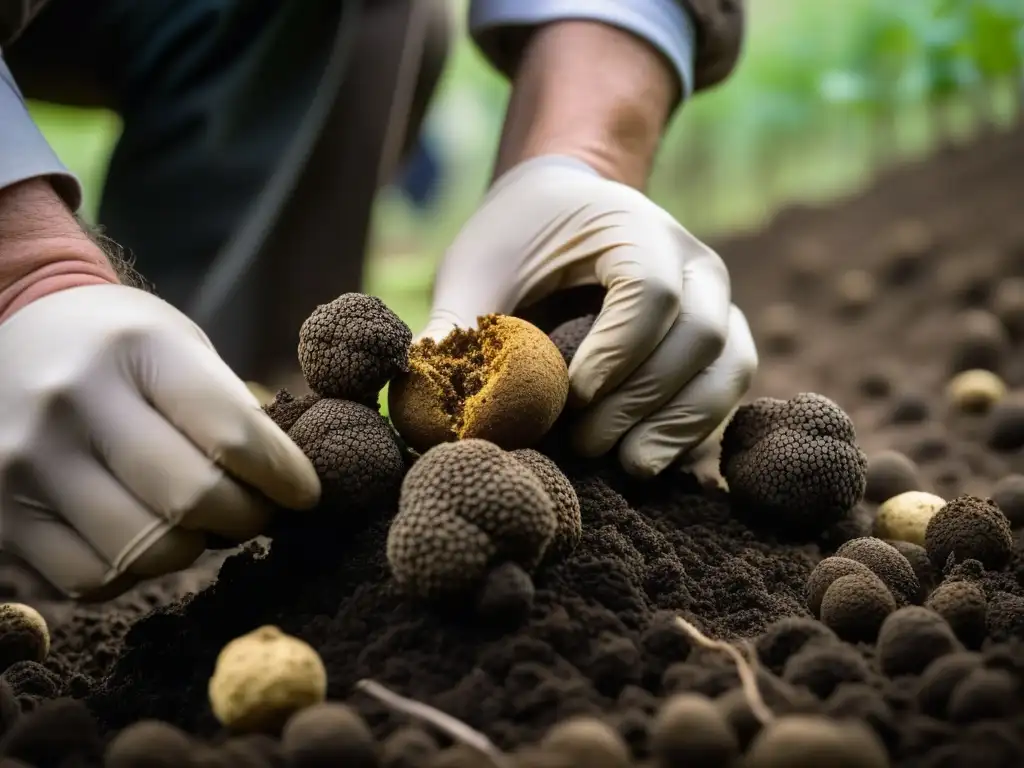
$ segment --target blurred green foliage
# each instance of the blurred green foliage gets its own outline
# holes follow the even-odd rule
[[[699,235],[758,224],[786,201],[819,199],[855,189],[871,177],[880,164],[927,152],[939,141],[966,139],[981,126],[1015,121],[1020,114],[1024,63],[1024,1],[1007,0],[749,0],[748,40],[740,67],[725,84],[688,102],[671,125],[650,187],[651,195]],[[472,210],[487,183],[508,87],[463,36],[454,50],[429,119],[449,163],[443,199],[429,213],[417,212],[392,193],[383,194],[377,209],[368,289],[387,299],[413,326],[422,321],[427,305],[426,291],[436,259]],[[94,213],[106,157],[118,133],[117,119],[108,115],[33,104],[39,123],[62,157],[84,180],[87,192],[86,213]],[[461,23],[467,0],[455,0]]]

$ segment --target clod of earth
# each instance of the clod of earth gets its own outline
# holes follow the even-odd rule
[[[438,444],[459,439],[483,438],[508,450],[535,446],[553,425],[565,406],[569,388],[567,366],[555,345],[540,329],[522,319],[501,315],[479,317],[477,329],[453,329],[443,340],[424,339],[410,348],[409,371],[394,378],[389,389],[389,413],[402,438],[414,449],[422,453]]]

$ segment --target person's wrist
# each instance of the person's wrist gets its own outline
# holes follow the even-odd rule
[[[679,96],[680,86],[672,66],[652,45],[628,32],[598,22],[582,21],[559,21],[539,28],[524,49],[514,81],[495,171],[495,178],[522,161],[545,155],[559,155],[577,158],[605,177],[640,188],[645,186],[667,122]]]
[[[89,236],[46,179],[36,178],[0,190],[0,323],[31,302],[57,291],[79,286],[118,283],[118,275],[104,252]]]

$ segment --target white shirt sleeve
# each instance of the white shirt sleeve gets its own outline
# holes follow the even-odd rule
[[[470,32],[480,46],[483,53],[493,60],[493,54],[482,41],[482,37],[502,27],[532,26],[565,19],[584,19],[598,21],[629,31],[654,45],[674,66],[680,78],[684,96],[692,94],[695,50],[695,28],[688,12],[678,0],[471,0],[469,23]]]

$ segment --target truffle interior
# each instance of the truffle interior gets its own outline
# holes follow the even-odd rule
[[[410,366],[428,378],[440,393],[439,401],[443,412],[448,418],[452,430],[457,436],[462,432],[467,402],[478,396],[486,397],[483,392],[491,376],[501,365],[501,354],[508,336],[515,331],[502,324],[496,314],[479,317],[477,329],[456,328],[439,342],[426,338],[410,348]]]

